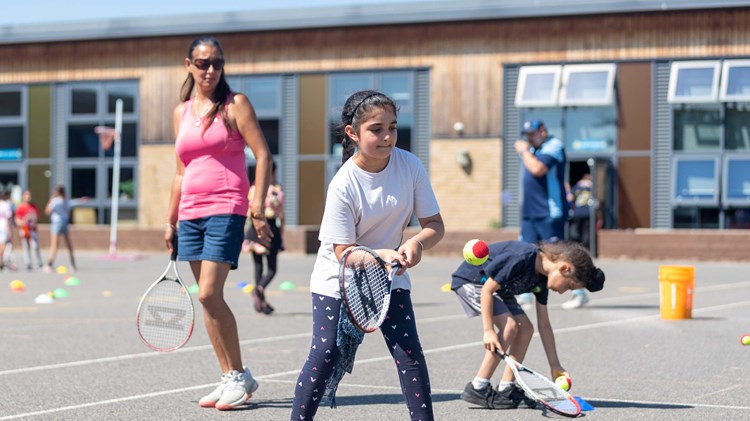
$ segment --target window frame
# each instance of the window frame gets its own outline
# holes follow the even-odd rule
[[[516,89],[515,106],[520,108],[543,107],[553,107],[558,106],[558,102],[560,97],[560,86],[562,77],[563,67],[562,63],[557,65],[524,66],[520,67]],[[546,100],[525,100],[523,97],[525,92],[527,79],[529,75],[542,74],[548,74],[553,73],[552,99]]]
[[[743,95],[730,95],[726,92],[729,86],[729,73],[732,67],[745,67],[750,68],[750,60],[724,60],[722,63],[719,101],[724,102],[750,102],[750,93]]]
[[[29,142],[28,137],[28,85],[9,84],[7,85],[0,85],[0,92],[20,92],[20,114],[15,116],[0,116],[0,126],[7,127],[16,127],[20,126],[22,129],[22,145],[21,156],[16,159],[0,159],[4,166],[12,162],[21,162],[29,158],[28,155]]]
[[[729,154],[725,155],[722,164],[721,196],[721,207],[725,209],[729,208],[744,207],[750,206],[750,195],[749,193],[745,199],[731,198],[729,196],[729,166],[731,161],[741,161],[750,163],[750,153],[743,153],[739,154]]]
[[[672,156],[672,161],[670,191],[670,197],[672,208],[685,207],[719,207],[719,202],[721,185],[720,160],[719,156],[706,154],[681,154]],[[682,161],[713,161],[714,165],[713,173],[714,183],[714,192],[711,198],[699,198],[677,199],[678,164]]]
[[[598,63],[594,64],[578,64],[564,65],[562,71],[562,77],[561,86],[559,94],[559,105],[564,106],[609,106],[614,104],[615,81],[617,66],[613,63]],[[604,96],[600,99],[591,99],[587,100],[577,99],[566,99],[571,75],[575,73],[583,73],[585,72],[606,72],[607,77]]]
[[[719,80],[721,75],[720,66],[721,64],[719,60],[702,60],[700,61],[676,61],[671,64],[667,103],[673,104],[715,103],[718,99],[719,85]],[[690,97],[680,96],[676,96],[677,85],[679,80],[679,74],[681,70],[690,69],[705,69],[712,68],[713,72],[711,93],[706,96],[694,96]]]
[[[134,197],[129,200],[117,202],[120,209],[133,209],[137,219],[139,212],[139,179],[138,175],[139,167],[138,156],[142,144],[140,136],[140,111],[141,103],[140,85],[138,80],[131,79],[76,82],[70,82],[65,85],[68,97],[65,112],[65,120],[66,134],[64,139],[65,157],[65,184],[68,188],[71,195],[73,190],[72,179],[73,171],[77,169],[96,169],[95,191],[96,195],[78,206],[97,209],[97,224],[104,224],[109,223],[105,217],[107,211],[112,212],[112,199],[109,195],[109,171],[114,165],[114,156],[108,156],[99,144],[97,156],[85,157],[69,157],[70,139],[67,134],[69,126],[86,124],[114,126],[115,113],[110,113],[108,107],[108,96],[112,88],[123,87],[133,89],[134,97],[133,112],[123,112],[122,120],[123,124],[135,124],[135,156],[120,156],[121,168],[128,167],[132,168],[134,173]],[[89,89],[96,92],[96,114],[73,114],[73,103],[72,92],[78,89]],[[80,199],[72,196],[71,199]]]
[[[406,106],[402,107],[395,98],[394,101],[399,108],[400,115],[409,112],[414,119],[414,103],[417,92],[415,81],[415,70],[390,69],[378,69],[374,70],[333,72],[326,74],[326,144],[325,155],[327,170],[327,178],[326,182],[330,182],[333,176],[341,165],[341,152],[340,143],[332,142],[331,123],[336,124],[340,123],[340,118],[344,103],[335,98],[335,80],[354,79],[367,79],[369,85],[357,89],[370,89],[381,90],[382,76],[401,76],[407,78],[412,97],[410,103]],[[412,120],[412,130],[416,123]],[[351,92],[347,96],[355,93]],[[413,143],[411,147],[413,152]]]

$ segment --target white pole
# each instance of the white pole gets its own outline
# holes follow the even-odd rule
[[[117,99],[116,104],[114,151],[113,173],[112,182],[111,218],[110,225],[110,245],[109,254],[114,257],[117,252],[117,228],[118,220],[119,198],[120,172],[121,140],[122,123],[123,99]]]

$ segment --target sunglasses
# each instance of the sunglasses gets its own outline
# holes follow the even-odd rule
[[[223,68],[225,63],[224,59],[192,59],[191,61],[194,66],[200,70],[205,71],[209,69],[212,65],[215,71],[221,71]]]

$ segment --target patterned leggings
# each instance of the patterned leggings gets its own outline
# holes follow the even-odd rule
[[[409,290],[392,290],[390,305],[386,319],[381,327],[381,331],[398,370],[402,391],[413,421],[430,421],[434,420],[428,370],[416,329],[416,325]],[[312,293],[313,309],[313,330],[311,350],[295,386],[294,399],[291,417],[292,421],[313,420],[325,390],[325,384],[340,354],[336,344],[336,334],[342,300]]]

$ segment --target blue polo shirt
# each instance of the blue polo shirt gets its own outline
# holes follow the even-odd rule
[[[451,288],[455,290],[468,283],[483,285],[489,277],[493,279],[502,287],[496,293],[504,300],[523,293],[532,292],[536,295],[537,302],[546,306],[548,297],[547,278],[537,274],[535,266],[539,248],[533,244],[517,241],[495,242],[489,245],[489,258],[484,264],[476,266],[463,262],[453,274]]]
[[[535,177],[523,165],[523,202],[521,210],[521,214],[524,219],[539,218],[549,218],[558,219],[568,215],[568,207],[564,185],[565,176],[566,156],[563,142],[551,135],[550,135],[538,149],[532,147],[531,152],[543,163],[547,166],[548,171],[544,176]]]

